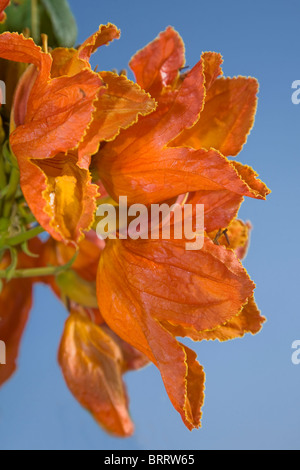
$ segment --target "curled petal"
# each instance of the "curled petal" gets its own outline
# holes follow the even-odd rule
[[[85,131],[91,120],[94,109],[93,104],[102,85],[101,79],[90,70],[84,70],[75,76],[53,79],[43,90],[43,94],[33,101],[33,93],[36,94],[36,82],[30,96],[24,125],[17,128],[11,136],[10,141],[14,152],[18,160],[25,159],[43,159],[50,158],[61,152],[66,152],[78,146],[84,135]]]
[[[243,77],[233,78],[222,78],[215,81],[207,93],[204,109],[198,122],[193,128],[183,132],[180,137],[173,142],[173,146],[186,145],[196,149],[204,148],[208,149],[213,148],[219,151],[226,156],[236,156],[242,149],[253,126],[256,111],[257,103],[258,84],[256,79]]]
[[[223,74],[221,66],[223,61],[221,54],[213,52],[206,52],[202,54],[202,59],[204,63],[205,84],[206,92],[210,89],[215,82],[217,78]]]
[[[164,32],[159,35],[157,39],[152,42],[136,54],[130,62],[130,66],[135,75],[137,83],[145,90],[151,94],[155,98],[159,96],[163,88],[172,85],[179,74],[180,69],[184,67],[185,63],[185,51],[184,44],[180,36],[172,27],[168,27]]]
[[[259,175],[248,165],[244,165],[238,162],[231,162],[231,164],[235,169],[241,178],[247,185],[256,196],[261,199],[265,199],[267,195],[271,194],[271,190],[260,180],[258,178]]]
[[[101,72],[100,76],[107,88],[99,97],[95,105],[96,109],[93,115],[93,119],[83,141],[79,147],[79,157],[81,160],[84,156],[93,155],[98,151],[101,141],[108,141],[112,140],[119,134],[121,129],[125,129],[137,122],[138,116],[144,116],[154,111],[156,105],[154,100],[137,85],[130,81],[124,76],[120,76],[116,74],[108,72]]]
[[[133,425],[128,412],[128,401],[125,386],[122,379],[123,357],[120,348],[104,330],[91,322],[86,318],[74,312],[67,320],[59,351],[59,361],[67,384],[72,393],[82,406],[89,410],[100,425],[107,431],[121,437],[130,436],[133,432]]]
[[[227,323],[221,327],[215,330],[208,332],[203,333],[202,339],[209,340],[213,340],[217,339],[220,341],[225,341],[237,338],[243,337],[245,334],[250,333],[254,335],[260,332],[264,323],[265,323],[266,319],[262,317],[253,297],[251,297],[238,316],[234,317]]]
[[[108,43],[115,39],[119,39],[120,35],[120,31],[114,25],[110,24],[100,26],[98,31],[86,40],[78,49],[60,48],[54,49],[51,53],[53,61],[51,72],[52,78],[59,77],[63,75],[71,76],[76,74],[84,68],[91,68],[89,61],[91,56],[97,49],[103,45],[108,45]]]
[[[120,35],[120,30],[113,24],[109,23],[109,24],[100,26],[99,31],[94,34],[89,38],[80,46],[79,51],[79,58],[88,62],[91,56],[97,49],[103,45],[109,45],[107,44],[115,39],[119,39]]]
[[[82,239],[83,231],[88,231],[94,219],[94,213],[96,209],[96,205],[95,201],[98,195],[98,190],[96,185],[91,184],[91,177],[88,171],[81,169],[77,166],[75,156],[70,155],[59,155],[52,159],[31,161],[23,159],[19,161],[21,180],[21,186],[25,197],[33,213],[40,224],[54,238],[59,241],[64,241],[76,244]],[[35,182],[34,186],[31,181]]]
[[[164,326],[175,336],[184,337],[188,337],[195,341],[199,341],[206,340],[206,341],[215,340],[222,342],[244,337],[246,334],[250,333],[254,335],[260,332],[263,325],[266,321],[265,317],[262,317],[260,312],[256,304],[253,295],[248,301],[239,314],[233,317],[227,322],[214,329],[199,332],[190,327],[175,326],[169,323],[165,323]]]
[[[38,69],[34,65],[30,65],[23,74],[18,83],[16,89],[13,102],[13,108],[12,112],[10,128],[10,132],[14,131],[16,127],[23,125],[25,123],[28,105],[28,101],[34,85],[38,76]]]
[[[226,189],[212,190],[202,190],[191,193],[187,201],[188,203],[193,205],[195,211],[196,204],[204,204],[205,210],[205,228],[207,232],[217,231],[221,228],[227,228],[230,223],[236,218],[244,196],[248,196],[260,199],[265,199],[270,192],[268,188],[262,181],[258,179],[258,174],[250,167],[237,162],[229,162],[230,166],[236,170],[236,184],[226,185]],[[244,192],[242,189],[241,182],[243,182]],[[243,254],[245,255],[247,250],[245,249]],[[227,173],[228,177],[230,172]],[[202,173],[205,175],[205,171]]]
[[[76,157],[72,154],[64,155],[60,154],[53,158],[44,160],[34,160],[27,165],[31,174],[21,171],[21,182],[25,197],[37,219],[47,230],[52,236],[58,240],[64,240],[77,243],[83,238],[83,231],[89,231],[94,219],[94,215],[96,208],[96,199],[98,195],[98,191],[97,186],[91,183],[91,176],[89,172],[78,167],[76,161]],[[36,190],[32,190],[30,174],[40,181],[37,191],[45,190],[41,193],[36,200]]]
[[[146,355],[159,368],[169,396],[174,406],[180,413],[185,423],[190,429],[200,425],[200,406],[203,400],[203,390],[204,376],[202,368],[195,360],[194,354],[179,343],[165,325],[170,324],[202,331],[216,328],[230,320],[233,315],[237,315],[243,306],[253,294],[254,285],[232,251],[228,251],[223,247],[214,245],[210,240],[205,239],[204,249],[194,252],[186,251],[183,241],[129,241],[111,240],[104,251],[100,263],[97,285],[99,307],[106,322],[118,335]]]

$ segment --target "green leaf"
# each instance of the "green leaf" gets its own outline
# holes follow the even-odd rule
[[[75,19],[71,11],[67,0],[38,0],[37,19],[35,16],[35,25],[37,37],[33,38],[41,46],[40,33],[45,33],[48,37],[48,43],[50,47],[73,47],[77,38],[77,27]],[[6,22],[0,26],[0,33],[7,31],[22,33],[27,27],[30,31],[32,36],[32,0],[19,0],[14,2],[6,9],[7,17]]]
[[[43,5],[52,25],[52,30],[58,47],[74,47],[77,37],[77,27],[75,19],[71,11],[67,0],[41,0],[42,5]]]
[[[0,25],[0,31],[1,33],[6,31],[17,32],[21,33],[25,28],[31,28],[31,0],[18,0],[20,1],[11,2],[10,6],[5,10],[7,15],[7,19],[4,24]]]

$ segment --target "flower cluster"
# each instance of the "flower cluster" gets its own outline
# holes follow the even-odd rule
[[[212,340],[224,341],[259,332],[265,320],[260,314],[254,299],[254,285],[241,263],[248,249],[251,225],[238,219],[237,215],[244,197],[265,199],[270,191],[251,168],[233,159],[242,149],[253,126],[257,103],[258,84],[254,78],[223,78],[221,54],[211,52],[203,53],[199,62],[191,70],[185,67],[184,43],[178,33],[170,26],[150,44],[136,54],[130,63],[136,82],[114,72],[91,70],[90,57],[97,49],[119,38],[120,32],[113,24],[106,24],[77,48],[48,47],[47,37],[43,35],[42,48],[24,34],[5,32],[0,36],[1,76],[15,76],[7,104],[1,108],[0,203],[0,277],[3,283],[0,298],[0,339],[7,344],[7,366],[0,366],[0,386],[15,372],[20,341],[32,306],[33,284],[47,283],[69,312],[59,350],[59,362],[68,387],[76,398],[109,433],[128,437],[133,431],[123,374],[152,363],[159,368],[168,396],[189,430],[200,426],[204,393],[205,374],[193,351],[178,341],[177,337],[188,337],[195,341]],[[204,203],[205,215],[204,245],[200,251],[186,251],[184,239],[124,239],[120,236],[105,242],[96,236],[96,207],[110,199],[116,206],[119,196],[127,196],[129,204],[154,204],[181,199],[195,207]],[[1,18],[8,2],[0,2]],[[38,237],[44,230],[49,237]]]

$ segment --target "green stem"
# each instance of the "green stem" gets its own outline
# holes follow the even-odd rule
[[[9,218],[11,214],[12,207],[14,203],[15,195],[18,189],[20,180],[20,173],[18,168],[14,167],[12,167],[9,184],[9,188],[8,191],[5,196],[3,215],[4,218]]]
[[[4,159],[1,151],[0,153],[0,190],[1,190],[5,188],[7,183],[6,179],[5,170]]]
[[[0,151],[0,191],[1,191],[5,188],[7,183],[5,171],[4,159],[2,153],[2,151]],[[1,197],[0,202],[0,216],[2,213],[3,199]]]
[[[39,17],[38,4],[38,0],[31,0],[31,30],[32,36],[33,38],[36,43],[39,41]]]
[[[21,279],[39,277],[56,276],[67,270],[71,268],[77,257],[77,251],[72,259],[65,265],[61,266],[52,266],[41,268],[23,269],[15,270],[9,279]],[[7,279],[7,270],[0,270],[0,279]]]
[[[3,244],[10,246],[17,246],[39,235],[45,231],[41,226],[39,226],[32,229],[22,233],[14,237],[5,240]]]

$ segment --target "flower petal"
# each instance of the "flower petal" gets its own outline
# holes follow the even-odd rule
[[[51,77],[56,78],[60,77],[64,75],[71,76],[75,75],[90,65],[86,61],[79,58],[79,54],[77,49],[60,48],[56,48],[50,52],[53,60],[51,71]]]
[[[214,329],[210,330],[197,332],[196,330],[190,327],[186,328],[181,326],[175,326],[170,324],[165,324],[165,327],[169,329],[174,336],[184,337],[188,337],[195,341],[203,341],[218,340],[222,342],[244,337],[246,334],[250,333],[254,335],[260,332],[266,320],[261,314],[256,304],[253,295],[248,301],[239,314],[233,317],[229,321]]]
[[[149,364],[149,359],[142,353],[136,349],[127,342],[123,340],[110,329],[106,324],[100,325],[104,331],[116,342],[121,349],[124,361],[123,362],[123,373],[130,371],[134,371],[142,368]]]
[[[251,297],[246,305],[238,316],[234,317],[227,323],[221,327],[217,329],[210,332],[206,332],[201,335],[202,339],[209,340],[213,340],[217,339],[220,341],[225,341],[237,338],[242,338],[245,334],[250,333],[254,335],[260,332],[264,323],[265,323],[266,319],[262,317],[253,297]]]
[[[24,279],[22,280],[12,280],[5,285],[0,295],[0,339],[6,344],[6,365],[0,365],[0,386],[9,379],[16,369],[16,364],[19,352],[20,344],[23,333],[27,323],[32,304],[32,280]]]
[[[160,370],[171,401],[189,428],[198,427],[200,423],[200,405],[203,400],[203,390],[204,376],[202,368],[195,360],[195,355],[178,342],[165,325],[169,323],[201,331],[218,327],[239,313],[243,306],[253,294],[254,285],[232,251],[228,251],[223,247],[214,245],[210,240],[205,239],[204,249],[194,252],[186,251],[183,241],[140,241],[110,240],[101,258],[98,277],[98,301],[101,312],[108,325],[122,338],[146,355]]]
[[[191,193],[188,198],[187,203],[192,204],[195,212],[196,204],[204,204],[205,210],[205,231],[210,232],[217,231],[222,228],[227,228],[231,221],[236,218],[243,199],[242,192],[239,190],[241,181],[249,188],[244,192],[244,196],[249,196],[261,199],[265,199],[267,195],[271,192],[263,182],[257,178],[258,174],[250,167],[237,162],[229,162],[232,168],[234,168],[240,181],[236,180],[237,185],[227,185],[227,189],[211,190],[202,190]]]
[[[271,190],[260,180],[258,178],[259,175],[248,165],[244,165],[238,162],[232,161],[231,164],[235,169],[238,173],[240,177],[247,185],[251,190],[258,198],[265,199],[267,195],[271,194]]]
[[[97,49],[103,45],[109,45],[107,44],[115,39],[119,39],[120,35],[120,30],[114,25],[110,23],[106,25],[101,25],[98,31],[85,41],[79,48],[79,58],[88,62],[91,56]]]
[[[173,84],[179,73],[180,69],[184,67],[185,63],[185,50],[183,41],[178,33],[172,27],[168,27],[165,31],[160,34],[156,39],[140,51],[131,59],[130,66],[135,75],[137,83],[145,90],[151,94],[155,98],[159,96],[163,88]]]
[[[5,342],[6,348],[6,365],[0,365],[0,386],[10,378],[15,371],[21,342],[24,330],[26,326],[32,305],[32,286],[35,279],[26,279],[18,280],[14,279],[7,282],[5,280],[3,288],[0,294],[0,340]],[[37,258],[30,257],[21,252],[18,254],[18,263],[17,267],[21,269],[37,267],[38,262]],[[34,239],[29,242],[29,250],[37,254],[41,252],[41,243],[38,239]],[[0,269],[5,269],[9,266],[9,261],[5,256],[0,265]]]
[[[25,122],[27,113],[28,105],[28,101],[34,85],[38,77],[38,69],[33,65],[29,65],[20,78],[16,86],[14,95],[13,102],[12,112],[10,118],[10,131],[11,133],[19,126],[23,125]],[[9,63],[14,64],[13,61]]]
[[[51,80],[42,90],[43,94],[36,99],[36,82],[29,99],[25,123],[14,131],[10,139],[13,150],[18,160],[23,159],[43,159],[50,158],[61,152],[66,152],[78,146],[84,135],[85,131],[91,120],[94,109],[93,104],[102,86],[102,82],[98,75],[89,70],[84,70],[77,75],[70,77],[63,77]]]
[[[10,4],[10,0],[0,0],[0,23],[3,23],[6,19],[6,13],[4,11],[8,6]]]
[[[205,228],[206,232],[210,232],[217,231],[222,228],[226,228],[232,220],[236,217],[241,205],[243,201],[243,196],[226,189],[219,189],[221,190],[207,191],[198,191],[190,194],[187,203],[192,204],[195,212],[196,204],[203,204],[205,213],[204,218]]]
[[[204,148],[208,149],[213,148],[219,151],[226,156],[236,156],[242,149],[253,126],[256,111],[257,103],[258,84],[256,79],[243,77],[233,78],[222,78],[215,81],[213,85],[208,91],[205,103],[204,109],[198,122],[193,128],[185,131],[173,143],[174,146],[185,145],[197,149]]]
[[[105,331],[80,315],[73,313],[67,320],[59,351],[59,360],[66,382],[72,393],[82,406],[88,409],[100,425],[107,431],[121,437],[130,436],[133,432],[133,424],[128,413],[128,401],[125,386],[122,380],[122,366],[123,360],[122,353],[119,347]]]
[[[156,106],[154,100],[137,85],[130,81],[124,76],[120,76],[110,72],[101,72],[100,75],[107,88],[99,97],[95,105],[96,108],[93,117],[92,123],[88,129],[83,141],[79,147],[79,159],[84,159],[84,157],[96,154],[99,149],[101,141],[108,141],[112,140],[119,134],[121,129],[125,129],[137,122],[139,115],[143,116],[153,112]]]
[[[96,208],[96,199],[98,196],[98,190],[97,186],[91,183],[91,176],[89,171],[79,168],[77,164],[76,155],[70,154],[58,154],[56,157],[42,160],[33,160],[25,165],[20,164],[21,174],[21,183],[24,195],[37,219],[40,223],[55,239],[77,243],[83,238],[83,231],[89,231],[94,220],[94,215]],[[39,183],[36,188],[32,189],[32,177],[35,181],[35,184]]]
[[[246,196],[261,199],[265,199],[267,189],[265,186],[262,194],[248,185],[228,160],[215,150],[194,150],[186,148],[167,148],[162,151],[157,148],[147,149],[147,147],[143,149],[139,148],[140,142],[133,143],[123,150],[119,148],[119,138],[114,144],[105,146],[99,153],[96,163],[100,177],[108,192],[116,200],[121,196],[127,196],[129,204],[135,202],[149,204],[160,202],[188,192],[203,191],[220,191],[225,189],[238,196]],[[258,185],[264,185],[260,181]]]
[[[206,93],[210,89],[215,82],[217,78],[223,74],[221,66],[223,62],[223,58],[222,58],[221,54],[213,52],[206,52],[202,54],[202,59],[204,63],[205,83]]]

